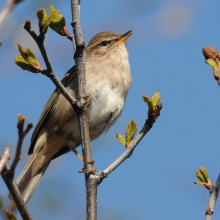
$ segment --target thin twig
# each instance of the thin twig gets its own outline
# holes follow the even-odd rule
[[[162,109],[162,105],[161,102],[158,106],[156,116],[153,120],[151,119],[147,119],[143,127],[136,138],[135,139],[123,153],[109,166],[104,170],[103,171],[99,171],[96,175],[91,176],[90,178],[99,180],[99,184],[105,178],[122,163],[127,159],[130,157],[134,150],[142,139],[150,130],[158,117],[159,117],[161,109]]]
[[[86,110],[87,110],[85,105],[84,108],[78,113],[78,117],[81,136],[83,157],[85,174],[86,187],[87,215],[87,220],[93,220],[97,219],[97,186],[98,186],[96,181],[91,180],[90,175],[92,175],[93,166],[91,162],[92,160],[92,155],[91,150],[89,130],[88,119]],[[83,98],[87,96],[86,89],[85,67],[86,61],[85,44],[83,40],[81,27],[80,24],[80,0],[71,0],[72,18],[72,23],[73,31],[75,39],[76,47],[76,51],[74,57],[77,69],[78,85],[78,89],[79,93],[78,98],[82,103],[84,100]]]
[[[25,136],[28,132],[33,126],[34,125],[30,122],[29,121],[25,130],[23,130],[24,126],[25,118],[23,115],[18,115],[19,120],[18,121],[18,125],[17,123],[19,137],[18,140],[15,157],[12,163],[11,167],[7,168],[5,165],[3,168],[1,175],[5,183],[9,190],[10,194],[14,201],[21,215],[24,220],[32,220],[32,218],[25,204],[22,196],[14,180],[14,175],[15,169],[17,165],[21,155],[21,147]]]
[[[26,135],[30,130],[33,126],[33,123],[30,121],[28,121],[27,124],[27,126],[25,130],[24,131],[24,136],[26,136]]]
[[[16,4],[22,1],[23,0],[8,0],[4,7],[0,13],[0,26],[12,10]]]
[[[210,195],[208,204],[207,209],[205,215],[205,220],[211,220],[214,212],[214,208],[218,197],[220,185],[220,173],[219,175],[216,182],[215,187],[211,190],[210,191]]]
[[[2,171],[1,175],[12,197],[19,211],[21,216],[22,216],[23,220],[32,220],[32,218],[27,208],[25,203],[24,202],[22,195],[21,195],[19,190],[8,169],[7,169],[5,165]]]
[[[21,149],[24,137],[33,126],[34,125],[30,122],[29,121],[25,130],[23,130],[24,126],[24,123],[26,118],[22,115],[18,114],[18,125],[17,123],[18,132],[19,136],[14,159],[12,163],[11,167],[7,168],[5,165],[3,168],[1,175],[5,183],[9,190],[10,194],[14,201],[21,215],[24,220],[32,220],[32,218],[25,204],[22,196],[14,180],[14,175],[15,169],[17,165],[21,155]]]
[[[30,20],[26,20],[24,27],[24,29],[28,31],[29,35],[30,34],[37,44],[40,50],[43,57],[45,63],[47,67],[47,70],[42,71],[42,75],[43,74],[50,78],[55,85],[63,95],[69,102],[73,107],[76,110],[81,109],[82,105],[80,102],[79,102],[74,98],[73,98],[60,81],[54,71],[49,58],[47,54],[46,50],[44,46],[44,40],[45,36],[42,34],[41,34],[38,36],[32,28],[31,26],[31,22]]]
[[[73,45],[74,51],[76,51],[76,46],[74,34],[72,34],[67,37],[67,38],[72,41]]]
[[[10,147],[6,147],[5,150],[5,151],[2,158],[0,158],[0,175],[2,171],[6,164],[10,158],[11,157],[10,154]]]
[[[21,158],[21,149],[24,137],[25,137],[29,130],[33,127],[33,123],[32,122],[28,122],[27,126],[25,130],[23,130],[23,125],[21,126],[18,125],[18,132],[19,136],[17,144],[15,156],[13,161],[12,164],[9,169],[11,173],[11,175],[14,175],[15,169],[18,163]]]

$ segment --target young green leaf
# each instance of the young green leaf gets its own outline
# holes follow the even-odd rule
[[[44,23],[45,22],[47,18],[47,14],[45,8],[43,7],[37,11],[37,16],[39,20],[40,23]]]
[[[151,98],[150,100],[146,95],[143,95],[142,98],[144,99],[144,103],[145,101],[148,105],[148,109],[149,107],[148,113],[153,112],[155,111],[157,106],[160,102],[160,93],[159,91],[155,93]]]
[[[118,140],[121,144],[125,146],[125,141],[122,135],[117,133],[116,136]]]
[[[219,71],[219,67],[215,60],[211,59],[207,59],[206,62],[206,63],[212,67],[213,71]]]
[[[47,15],[46,11],[44,7],[43,7],[37,11],[37,16],[39,20],[39,25],[41,34],[42,33],[46,33],[48,25],[47,27],[46,25],[47,19]]]
[[[18,48],[21,55],[22,56],[17,56],[15,59],[15,63],[20,67],[25,70],[27,70],[34,73],[38,73],[42,71],[43,69],[39,63],[35,56],[31,50],[27,48],[24,50],[20,44],[18,44]]]
[[[132,143],[133,139],[134,136],[137,131],[137,127],[135,121],[133,120],[131,120],[128,125],[127,129],[126,130],[126,141],[127,145],[130,145]]]
[[[8,220],[18,220],[14,213],[12,211],[6,210],[6,212]]]
[[[149,110],[147,111],[153,111],[153,106],[151,100],[145,95],[142,96],[143,100],[144,98],[144,103],[145,101],[148,105]]]
[[[42,8],[37,11],[37,16],[39,20],[40,32],[41,33],[45,34],[47,31],[47,29],[50,24],[60,12],[58,10],[50,9],[50,13],[51,12],[49,16],[48,17],[45,9],[45,8],[42,7]]]
[[[47,26],[49,26],[51,22],[55,19],[56,15],[60,13],[58,10],[54,10],[47,18],[46,22]]]
[[[157,106],[160,102],[160,92],[159,91],[157,92],[152,96],[151,100],[153,108],[153,111],[155,111]]]
[[[69,36],[69,34],[68,30],[66,26],[65,19],[61,13],[57,10],[54,9],[52,5],[50,5],[49,9],[50,13],[52,13],[56,12],[54,17],[49,26],[50,26],[50,28],[59,34],[63,36]]]
[[[196,181],[193,183],[201,186],[204,186],[204,183]]]
[[[205,168],[201,167],[200,167],[200,169],[196,171],[196,175],[201,182],[195,181],[194,184],[199,184],[197,185],[205,186],[206,188],[210,190],[214,187],[211,181],[209,180],[207,170]]]

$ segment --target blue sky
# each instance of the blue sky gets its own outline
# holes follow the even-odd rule
[[[218,26],[220,1],[216,0],[209,2],[202,0],[154,0],[135,0],[107,1],[96,0],[92,1],[82,1],[81,14],[83,36],[86,43],[97,33],[103,31],[114,31],[122,34],[130,30],[134,32],[127,42],[130,57],[130,61],[133,83],[128,95],[124,111],[117,123],[111,128],[109,132],[92,143],[93,156],[97,170],[104,169],[123,152],[124,148],[117,142],[115,134],[120,133],[124,135],[128,122],[132,119],[136,121],[139,131],[142,127],[147,117],[147,107],[141,98],[143,94],[150,96],[157,91],[161,91],[161,99],[163,106],[161,114],[153,128],[142,141],[129,159],[125,162],[106,179],[102,183],[99,187],[98,196],[98,219],[113,220],[159,220],[163,219],[176,220],[194,220],[203,218],[208,201],[209,194],[206,189],[192,184],[196,180],[195,171],[201,166],[207,168],[211,180],[215,183],[220,170],[219,147],[219,134],[220,118],[218,114],[220,107],[220,89],[213,77],[211,68],[205,62],[202,52],[202,48],[209,45],[220,51],[219,38],[220,30]],[[14,59],[18,54],[16,42],[33,50],[44,67],[43,62],[36,45],[21,26],[27,18],[31,19],[37,32],[37,24],[36,11],[43,6],[48,10],[50,3],[64,15],[70,32],[71,13],[69,1],[61,4],[56,0],[51,1],[25,1],[19,4],[10,15],[0,29],[0,39],[4,41],[0,51],[0,98],[1,102],[0,115],[0,152],[4,152],[4,147],[9,145],[13,156],[17,140],[16,113],[22,113],[36,125],[43,107],[54,89],[54,85],[43,75],[29,73],[18,68],[14,63]],[[28,206],[34,219],[85,219],[85,194],[84,175],[77,172],[83,165],[71,152],[54,161],[50,166],[35,193]],[[71,42],[49,30],[46,39],[46,47],[52,63],[59,78],[74,64],[72,47]],[[25,139],[23,150],[23,157],[18,166],[16,175],[18,175],[28,158],[27,154],[31,133]],[[2,181],[0,181],[0,192],[6,199],[7,191]],[[220,212],[218,201],[213,219],[220,219]],[[0,1],[0,8],[2,8],[4,1]]]

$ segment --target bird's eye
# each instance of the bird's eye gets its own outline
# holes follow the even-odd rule
[[[101,44],[103,46],[105,46],[109,43],[106,41],[102,41]]]

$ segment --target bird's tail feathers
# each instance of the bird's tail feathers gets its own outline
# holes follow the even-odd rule
[[[43,176],[43,175],[47,168],[50,163],[50,161],[49,161],[45,164],[42,167],[38,172],[37,174],[33,176],[31,172],[32,172],[32,167],[36,159],[39,154],[39,152],[35,152],[37,153],[33,153],[29,159],[21,173],[17,179],[16,182],[21,193],[23,197],[25,203],[28,203],[40,181]]]

